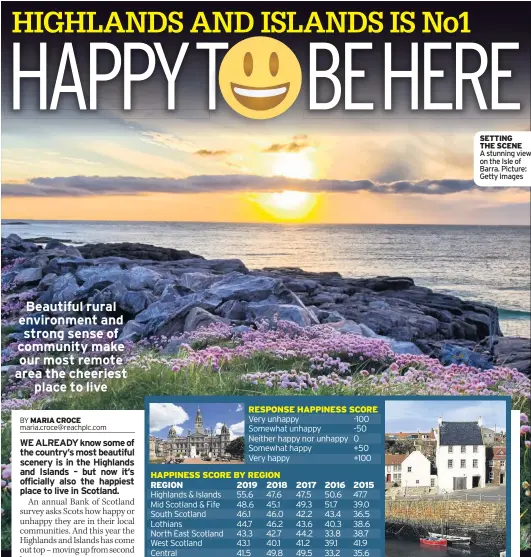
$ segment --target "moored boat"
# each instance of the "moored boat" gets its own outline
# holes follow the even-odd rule
[[[471,542],[471,538],[469,537],[454,536],[450,535],[445,535],[429,532],[429,538],[445,539],[449,544],[460,544],[469,545]]]
[[[424,545],[446,547],[447,545],[447,540],[446,540],[442,538],[430,537],[428,538],[420,538],[420,543]]]

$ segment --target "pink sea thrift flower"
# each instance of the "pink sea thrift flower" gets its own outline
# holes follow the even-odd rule
[[[2,478],[5,480],[7,480],[11,478],[11,464],[7,464],[9,465],[6,465],[2,472]]]

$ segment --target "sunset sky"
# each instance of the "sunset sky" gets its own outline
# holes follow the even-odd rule
[[[500,224],[529,224],[530,188],[478,188],[473,182],[473,137],[477,131],[529,130],[530,107],[529,68],[524,49],[503,63],[515,69],[512,84],[501,91],[507,99],[521,101],[521,111],[481,111],[470,87],[465,92],[465,110],[449,112],[410,110],[410,84],[398,82],[392,111],[383,111],[381,52],[376,48],[360,61],[367,70],[367,80],[359,80],[358,100],[374,100],[375,111],[344,111],[342,104],[330,111],[308,111],[308,86],[304,72],[302,90],[294,105],[285,113],[271,120],[249,120],[232,111],[218,91],[216,111],[208,111],[206,61],[197,53],[185,60],[176,91],[177,111],[165,111],[167,83],[158,76],[133,86],[133,111],[122,111],[123,83],[118,79],[100,86],[98,111],[78,111],[75,94],[62,95],[57,111],[37,111],[37,80],[29,79],[22,85],[22,111],[11,110],[10,72],[4,66],[2,140],[2,215],[3,219],[198,221],[237,222]],[[437,101],[444,101],[456,94],[451,77],[437,87]],[[307,45],[299,44],[298,57],[302,67],[307,67]],[[520,38],[529,37],[525,28],[510,33],[523,33]],[[490,85],[487,75],[483,86],[489,95]],[[451,57],[445,60],[449,73],[452,69]],[[176,47],[168,37],[168,49]],[[403,44],[407,56],[409,38]],[[53,89],[53,72],[48,89]]]
[[[426,120],[397,125],[391,120],[329,122],[293,117],[264,122],[251,122],[222,113],[200,118],[131,118],[110,110],[105,117],[63,118],[42,117],[5,119],[3,124],[2,205],[4,219],[202,221],[238,222],[289,221],[321,223],[407,223],[528,224],[530,189],[479,189],[472,182],[472,141],[476,120],[454,132],[435,120],[432,131]],[[507,123],[499,122],[497,128],[507,130]]]

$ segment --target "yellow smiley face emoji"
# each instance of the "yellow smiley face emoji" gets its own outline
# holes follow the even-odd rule
[[[254,37],[243,40],[232,47],[226,54],[221,64],[219,72],[219,85],[224,98],[231,108],[243,116],[254,119],[268,119],[278,116],[288,109],[295,101],[301,88],[302,76],[301,68],[297,58],[291,49],[278,40],[267,37]]]

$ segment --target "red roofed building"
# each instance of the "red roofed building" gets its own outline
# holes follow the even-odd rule
[[[419,432],[421,431],[413,432],[408,432],[386,433],[384,437],[388,440],[409,440],[416,441],[414,440],[426,441],[435,440],[435,436],[433,430],[429,432]]]

